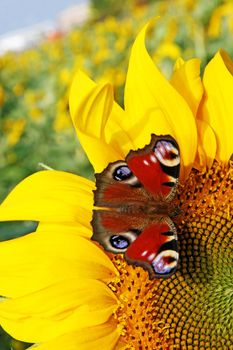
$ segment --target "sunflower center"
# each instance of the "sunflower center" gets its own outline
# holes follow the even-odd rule
[[[120,301],[120,305],[115,315],[122,333],[120,342],[127,344],[126,349],[144,350],[149,349],[159,349],[206,350],[231,349],[233,345],[233,285],[232,281],[233,273],[233,245],[232,241],[233,231],[232,219],[233,199],[233,168],[232,163],[226,166],[215,163],[208,173],[202,174],[193,170],[184,186],[179,191],[176,202],[182,207],[182,214],[177,217],[176,222],[178,233],[180,261],[177,272],[166,280],[149,280],[147,272],[141,268],[128,265],[122,256],[116,255],[110,257],[121,274],[118,281],[113,281],[108,285],[117,295]]]

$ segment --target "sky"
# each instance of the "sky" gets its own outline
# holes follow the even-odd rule
[[[20,0],[0,0],[0,35],[35,24],[49,20],[55,19],[57,14],[69,7],[85,2],[85,0]]]

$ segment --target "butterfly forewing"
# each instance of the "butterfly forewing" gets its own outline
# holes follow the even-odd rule
[[[136,151],[131,151],[126,158],[128,166],[147,191],[156,198],[160,194],[165,200],[170,200],[174,197],[176,190],[179,175],[180,165],[180,158],[178,145],[170,135],[160,137],[152,135],[151,143],[143,149]]]

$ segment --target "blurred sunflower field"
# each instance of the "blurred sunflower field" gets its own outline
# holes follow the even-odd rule
[[[154,60],[166,76],[170,76],[175,61],[180,57],[184,59],[199,57],[204,66],[221,46],[233,57],[232,37],[233,33],[233,1],[221,0],[204,1],[200,0],[166,0],[158,1],[128,0],[124,4],[111,0],[92,0],[90,18],[81,26],[64,35],[59,35],[46,39],[37,46],[20,53],[9,52],[0,57],[0,201],[23,178],[41,169],[40,163],[55,169],[68,171],[91,178],[94,174],[75,136],[71,123],[68,107],[69,88],[75,71],[80,68],[96,81],[110,82],[114,87],[116,100],[123,106],[123,90],[130,47],[140,28],[150,17],[161,16],[148,40],[148,48]],[[20,231],[17,224],[0,225],[0,240],[8,239],[30,231],[31,227],[24,225]],[[29,346],[12,339],[0,329],[0,350],[21,350]]]

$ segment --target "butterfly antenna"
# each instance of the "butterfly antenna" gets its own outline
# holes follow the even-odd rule
[[[40,162],[38,164],[39,167],[45,170],[54,170],[54,169],[44,163]]]

